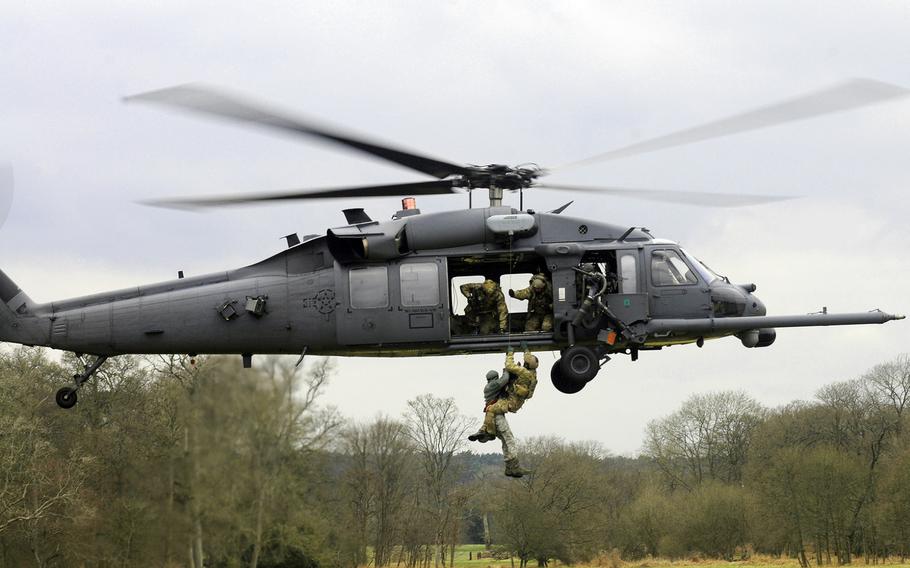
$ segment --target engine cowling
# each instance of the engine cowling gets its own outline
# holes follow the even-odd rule
[[[366,261],[381,261],[395,259],[414,251],[435,250],[498,242],[510,237],[527,237],[537,230],[535,216],[505,207],[473,209],[434,214],[414,214],[384,222],[372,221],[330,229],[327,233],[327,242],[334,257],[343,263]]]

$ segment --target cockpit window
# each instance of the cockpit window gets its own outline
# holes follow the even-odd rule
[[[702,278],[705,282],[709,284],[715,280],[723,278],[706,265],[683,248],[682,251],[696,271]]]
[[[653,284],[657,286],[692,285],[697,283],[697,279],[685,262],[675,250],[665,249],[663,250],[653,250],[651,256],[651,275]]]

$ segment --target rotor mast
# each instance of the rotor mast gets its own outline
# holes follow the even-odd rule
[[[499,207],[502,205],[503,193],[503,189],[495,185],[491,185],[488,189],[490,207]]]

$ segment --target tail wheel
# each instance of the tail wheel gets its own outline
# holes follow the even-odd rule
[[[55,398],[57,405],[64,409],[70,409],[77,403],[77,394],[75,389],[68,387],[63,387],[57,391]]]
[[[552,365],[550,373],[552,383],[557,390],[565,394],[574,394],[583,389],[586,383],[585,381],[574,381],[567,378],[562,374],[561,367],[561,359],[558,360]]]
[[[577,345],[569,348],[564,352],[558,363],[561,369],[561,374],[571,381],[585,383],[594,378],[600,369],[598,359],[593,350],[587,347]]]

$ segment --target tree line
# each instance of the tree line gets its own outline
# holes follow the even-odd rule
[[[743,392],[700,393],[685,401],[675,413],[649,423],[641,455],[634,458],[612,456],[597,443],[535,437],[521,444],[522,461],[533,473],[519,480],[503,478],[501,455],[467,453],[465,437],[473,423],[448,398],[427,394],[409,400],[405,414],[355,423],[319,400],[334,372],[330,359],[317,359],[301,370],[276,357],[249,371],[230,358],[121,357],[110,360],[71,411],[57,409],[52,394],[79,365],[73,357],[55,363],[41,349],[23,348],[0,353],[0,566],[330,567],[383,566],[422,568],[453,566],[458,543],[484,543],[487,556],[513,560],[518,566],[644,558],[648,556],[739,559],[755,552],[797,558],[803,567],[910,556],[910,356],[876,366],[861,377],[824,386],[814,398],[770,410]]]

